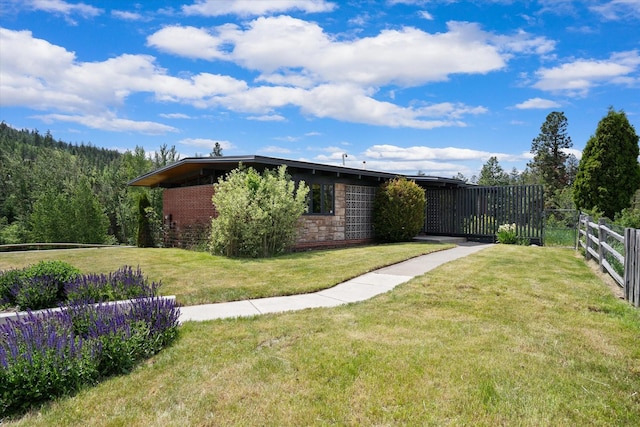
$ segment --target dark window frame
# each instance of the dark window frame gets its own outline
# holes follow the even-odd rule
[[[309,191],[306,215],[323,215],[328,216],[335,215],[335,183],[328,183],[314,182],[309,184]]]

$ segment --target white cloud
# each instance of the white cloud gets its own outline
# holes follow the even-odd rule
[[[190,5],[186,5],[182,7],[183,12],[188,15],[219,16],[224,15],[255,16],[280,13],[291,11],[301,11],[307,13],[330,12],[336,7],[334,3],[331,3],[324,0],[271,0],[267,1],[245,0],[196,0],[194,4]]]
[[[202,148],[206,148],[212,151],[216,143],[219,143],[222,149],[229,149],[233,148],[233,144],[230,142],[225,140],[221,140],[202,138],[186,138],[177,142],[180,144]]]
[[[537,97],[536,98],[532,98],[525,101],[516,105],[515,104],[515,108],[520,109],[547,109],[560,107],[560,104],[554,101]]]
[[[292,150],[283,147],[275,146],[269,146],[260,150],[260,152],[264,153],[273,154],[291,154]]]
[[[122,132],[134,132],[152,135],[160,135],[169,132],[177,132],[176,128],[155,122],[147,121],[137,121],[119,118],[109,114],[104,114],[99,116],[87,115],[74,115],[52,114],[38,116],[33,116],[42,120],[46,123],[50,123],[54,121],[77,123],[90,128],[109,131]]]
[[[432,15],[432,14],[425,10],[419,12],[419,16],[424,19],[428,20],[432,20],[434,19]]]
[[[361,85],[377,85],[394,84],[409,86],[448,79],[449,75],[459,73],[480,74],[501,69],[506,65],[500,51],[502,47],[494,46],[491,34],[482,31],[477,24],[454,22],[448,23],[448,32],[431,34],[418,29],[409,27],[398,30],[384,30],[376,36],[342,41],[327,33],[317,24],[286,16],[256,18],[244,29],[232,24],[221,26],[212,31],[190,27],[168,27],[148,37],[148,44],[164,51],[192,58],[230,60],[243,67],[261,72],[265,80],[276,82],[275,74],[280,74],[282,78],[293,79],[297,74],[307,82],[349,82]],[[527,36],[520,34],[516,36],[522,44]],[[502,38],[499,43],[506,44]]]
[[[267,115],[253,116],[248,116],[247,118],[248,120],[261,121],[275,121],[279,122],[286,121],[286,119],[284,116],[277,114],[265,114]]]
[[[131,21],[144,21],[148,20],[148,18],[139,13],[135,12],[116,10],[112,10],[111,13],[114,17],[122,20]]]
[[[23,5],[33,10],[38,10],[64,16],[68,23],[75,25],[78,23],[72,17],[78,15],[84,18],[91,18],[99,15],[103,13],[103,10],[84,3],[71,3],[61,0],[27,0],[27,2]]]
[[[191,119],[192,117],[182,113],[161,113],[160,116],[164,118],[175,119]]]
[[[147,39],[147,45],[154,47],[162,51],[190,58],[204,59],[209,60],[226,58],[227,54],[222,46],[223,42],[220,38],[212,36],[208,31],[190,26],[167,26],[151,35]]]
[[[364,154],[367,158],[372,159],[398,161],[413,161],[417,160],[442,161],[465,161],[472,160],[485,161],[494,156],[503,161],[517,161],[522,159],[522,156],[503,153],[495,153],[470,149],[464,149],[452,147],[440,148],[435,148],[424,146],[401,147],[393,145],[374,145],[365,151]]]
[[[595,86],[602,84],[629,84],[637,81],[638,77],[634,75],[640,65],[640,56],[637,50],[612,54],[607,60],[580,59],[551,68],[542,68],[535,73],[539,80],[532,87],[547,91],[557,92],[562,91],[574,96],[584,96]]]
[[[640,19],[640,0],[611,0],[598,5],[590,6],[589,9],[601,15],[603,19],[612,21],[624,19]]]

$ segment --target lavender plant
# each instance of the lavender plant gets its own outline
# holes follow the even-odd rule
[[[91,304],[88,299],[80,300],[58,311],[48,310],[35,314],[31,312],[0,326],[0,417],[27,409],[31,405],[75,392],[83,385],[92,383],[104,377],[129,372],[140,361],[158,352],[177,337],[179,310],[175,301],[152,296],[134,299],[130,305],[118,305],[106,303]],[[140,276],[139,271],[133,274],[123,274],[132,280]],[[155,294],[156,285],[144,286],[145,292],[152,290]]]
[[[155,282],[148,283],[139,267],[135,271],[129,266],[125,266],[107,275],[103,274],[91,274],[80,276],[73,280],[65,284],[65,292],[68,303],[73,304],[80,302],[87,302],[94,303],[99,302],[120,300],[144,297],[149,297],[157,295],[160,284]]]

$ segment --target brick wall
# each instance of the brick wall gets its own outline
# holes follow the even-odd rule
[[[209,227],[211,219],[217,214],[211,200],[214,190],[213,185],[196,186],[165,189],[163,195],[163,212],[165,219],[165,226],[169,227],[167,216],[171,214],[171,226],[167,233],[168,238],[167,245],[183,247],[187,246],[190,238],[186,236],[196,227]],[[346,214],[346,184],[335,183],[335,196],[334,215],[303,215],[300,220],[301,226],[298,232],[298,237],[295,249],[301,249],[324,247],[333,247],[363,243],[370,239],[345,240]]]
[[[192,234],[194,228],[209,228],[211,220],[216,214],[215,209],[212,203],[212,198],[214,189],[212,184],[204,185],[165,189],[163,193],[163,207],[164,223],[169,241],[165,242],[170,246],[186,246],[188,243],[181,241],[187,238],[186,234]],[[169,224],[168,215],[172,219]],[[188,235],[188,239],[194,238]]]

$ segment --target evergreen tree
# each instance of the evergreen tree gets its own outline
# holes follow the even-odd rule
[[[154,245],[153,237],[147,210],[152,207],[146,194],[143,192],[139,199],[138,206],[138,218],[137,241],[137,247],[153,247]]]
[[[499,164],[497,157],[493,156],[483,165],[481,170],[479,178],[477,183],[480,185],[491,186],[498,186],[509,185],[510,180],[509,176]]]
[[[222,148],[220,143],[216,141],[212,151],[209,156],[210,157],[219,157],[223,156],[222,152]]]
[[[613,219],[615,214],[630,206],[631,200],[635,193],[640,187],[640,165],[638,164],[639,148],[638,144],[639,138],[623,111],[617,112],[610,108],[607,115],[598,123],[595,135],[590,137],[585,147],[579,164],[574,187],[574,201],[580,209],[596,209],[604,213],[606,217]]]
[[[571,137],[567,134],[568,121],[563,112],[551,112],[546,118],[540,129],[540,134],[532,140],[531,153],[535,155],[532,161],[528,165],[532,172],[538,179],[538,183],[543,184],[547,194],[553,201],[553,196],[564,188],[569,184],[569,177],[567,173],[567,167],[566,163],[569,155],[564,150],[572,147]]]

